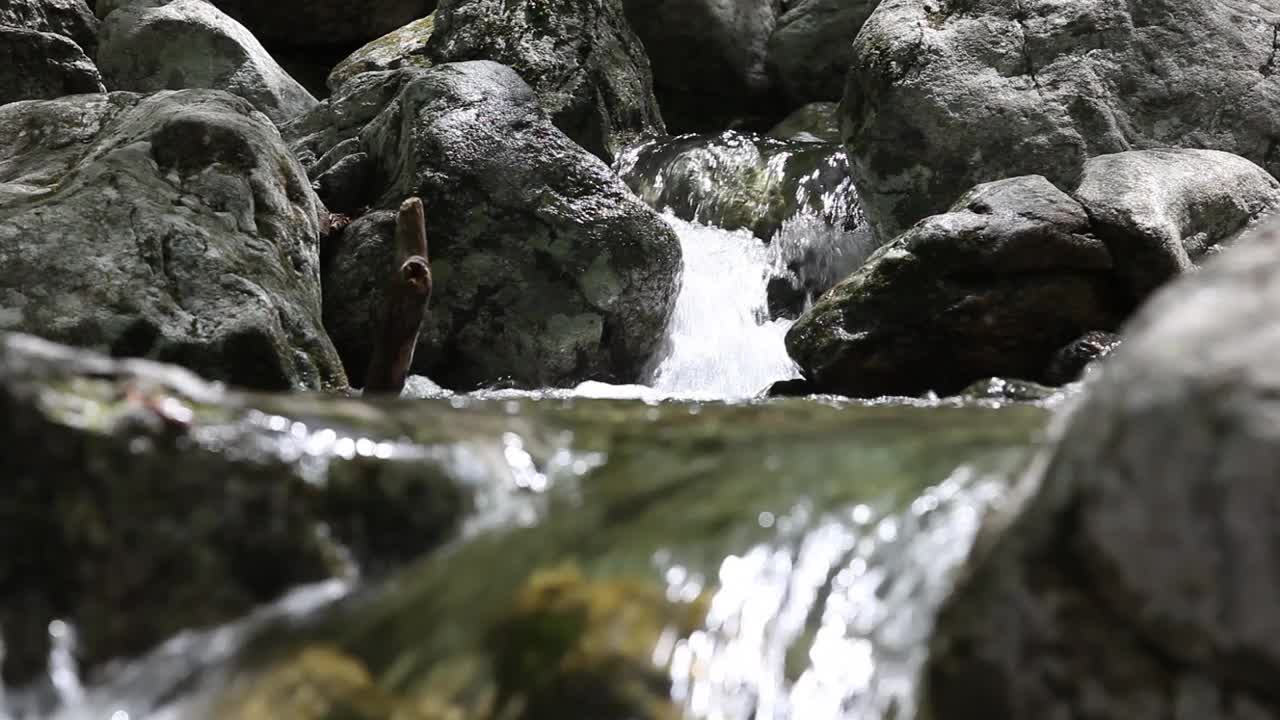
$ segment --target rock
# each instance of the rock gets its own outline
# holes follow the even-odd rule
[[[63,35],[11,27],[0,26],[0,104],[33,99],[51,99],[71,94],[103,92],[104,87],[98,70],[76,43]]]
[[[511,66],[533,89],[541,105],[558,128],[584,148],[608,162],[643,135],[666,132],[653,92],[649,64],[642,44],[628,26],[620,0],[443,0],[435,14],[435,26],[427,47],[427,55],[433,63],[487,60]]]
[[[1161,284],[1193,267],[1193,262],[1221,243],[1227,243],[1257,220],[1280,207],[1280,183],[1251,161],[1229,153],[1203,150],[1164,149],[1102,155],[1088,160],[1074,196],[1088,211],[1095,233],[1107,243],[1119,270],[1131,284],[1135,297],[1142,300]]]
[[[1207,2],[1200,0],[1138,0],[1129,3],[978,0],[940,3],[929,0],[883,0],[854,41],[854,57],[842,106],[853,173],[873,226],[882,237],[893,237],[919,219],[941,211],[975,183],[1039,173],[1061,188],[1070,187],[1089,157],[1135,149],[1179,147],[1216,149],[1240,155],[1280,175],[1280,89],[1274,28],[1280,24],[1280,8],[1270,4]]]
[[[1090,331],[1064,347],[1054,354],[1045,373],[1046,382],[1052,385],[1064,385],[1078,380],[1089,366],[1112,353],[1121,343],[1121,337],[1114,333],[1098,331]]]
[[[0,25],[61,35],[70,39],[91,57],[96,53],[97,44],[98,20],[83,0],[3,0],[0,4]]]
[[[403,197],[423,197],[434,284],[430,313],[415,356],[414,371],[452,389],[470,389],[504,380],[523,387],[571,386],[588,379],[633,382],[658,345],[674,303],[681,262],[678,241],[670,227],[635,198],[604,164],[584,151],[550,123],[529,87],[510,69],[492,62],[476,61],[391,73],[362,75],[343,89],[345,94],[285,130],[301,134],[294,146],[308,156],[365,153],[373,166],[372,207],[395,208]],[[372,338],[370,310],[380,299],[381,269],[390,266],[391,216],[375,211],[348,226],[325,257],[325,323],[354,378],[363,375]],[[343,147],[342,136],[354,133],[352,126],[330,132],[317,129],[326,117],[341,125],[370,109],[358,98],[373,99],[401,82],[403,87],[379,116]]]
[[[927,717],[1088,717],[1097,719],[1191,717],[1206,719],[1272,717],[1278,712],[1273,679],[1280,670],[1280,556],[1275,516],[1280,500],[1274,469],[1280,465],[1280,368],[1274,361],[1280,346],[1280,226],[1270,224],[1188,276],[1162,289],[1125,328],[1125,343],[1088,382],[1082,403],[1060,422],[1053,450],[1020,490],[1030,500],[1010,510],[1012,521],[993,526],[939,619],[930,654]]]
[[[862,216],[857,196],[849,177],[847,159],[841,146],[830,144],[789,142],[751,133],[728,131],[715,135],[688,135],[650,140],[627,151],[617,164],[618,173],[632,190],[651,207],[669,211],[681,219],[731,230],[746,229],[768,243],[787,220],[807,211],[831,224],[852,230],[861,224]]]
[[[341,91],[312,110],[281,127],[281,133],[288,141],[294,153],[312,178],[317,178],[342,159],[361,150],[357,136],[397,95],[411,74],[392,71],[364,73],[356,76],[342,87]],[[337,210],[343,199],[335,196],[325,196],[326,203]]]
[[[255,0],[213,0],[213,4],[245,25],[268,47],[285,47],[314,49],[341,48],[351,49],[376,39],[432,12],[435,8],[435,0],[371,0],[355,3],[344,0],[283,0],[279,2],[266,3]]]
[[[122,356],[143,356],[184,365],[211,378],[253,388],[342,388],[347,384],[340,362],[320,322],[318,203],[299,167],[268,120],[240,98],[214,90],[189,90],[142,96],[130,93],[86,95],[0,106],[0,329],[17,330]]]
[[[838,113],[838,103],[826,102],[814,102],[799,108],[768,132],[770,137],[781,139],[808,142],[841,143],[841,134]]]
[[[86,675],[111,658],[138,654],[178,632],[226,622],[302,583],[348,574],[352,558],[366,575],[401,565],[450,538],[471,506],[469,491],[438,464],[378,458],[372,448],[403,442],[403,425],[364,405],[354,409],[347,400],[234,395],[178,369],[142,361],[119,361],[17,335],[0,335],[0,430],[3,434],[4,492],[0,494],[0,539],[9,550],[0,557],[0,629],[5,639],[4,681],[22,684],[45,670],[49,621],[60,618],[78,630],[77,659]],[[353,449],[344,455],[339,444],[344,436]]]
[[[136,0],[121,5],[104,18],[97,60],[110,89],[146,92],[167,89],[209,88],[227,91],[245,98],[278,125],[316,106],[317,101],[276,63],[258,41],[240,24],[204,0]]]
[[[847,73],[853,58],[853,40],[881,0],[798,0],[789,3],[768,43],[768,68],[788,102],[798,104],[817,101],[838,101],[843,95]]]
[[[957,395],[962,399],[968,401],[993,401],[1002,405],[1006,403],[1045,403],[1053,401],[1060,393],[1057,389],[1032,382],[1017,380],[1008,380],[994,377],[978,381],[967,387]]]
[[[773,115],[772,84],[765,67],[768,41],[778,18],[780,0],[624,0],[627,19],[642,41],[653,69],[655,88],[664,117],[673,132],[715,132],[735,125],[742,116]]]
[[[831,290],[792,327],[786,338],[788,351],[819,391],[862,397],[958,392],[974,381],[993,376],[1039,382],[1053,352],[1088,330],[1116,328],[1131,307],[1112,271],[1112,259],[1104,243],[1088,234],[1090,221],[1081,206],[1038,175],[981,184],[962,197],[948,213],[928,218],[876,252],[867,263]]]
[[[327,87],[336,94],[348,80],[360,73],[392,70],[404,67],[429,67],[430,61],[426,58],[425,49],[434,27],[434,14],[412,22],[365,45],[338,64],[327,77]]]

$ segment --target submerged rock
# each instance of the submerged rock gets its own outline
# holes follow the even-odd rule
[[[1010,522],[994,528],[942,615],[930,654],[927,717],[1087,717],[1103,720],[1164,717],[1229,718],[1273,717],[1279,712],[1272,679],[1280,672],[1280,591],[1276,512],[1280,498],[1274,470],[1280,466],[1280,367],[1274,360],[1280,350],[1280,227],[1271,224],[1210,261],[1199,271],[1161,290],[1125,329],[1126,341],[1093,378],[1079,407],[1063,419],[1055,449],[1023,488],[1029,499]]]
[[[1094,233],[1106,243],[1135,298],[1141,300],[1166,281],[1192,268],[1195,260],[1229,242],[1259,219],[1280,208],[1280,182],[1245,158],[1223,152],[1188,149],[1166,149],[1117,153],[1088,159],[1073,196],[1086,207]]]
[[[428,67],[431,63],[426,56],[426,47],[434,29],[434,14],[412,22],[364,45],[335,66],[328,76],[326,83],[331,92],[338,93],[346,82],[361,73],[394,70],[403,67]]]
[[[928,218],[876,252],[865,265],[832,289],[790,329],[786,347],[805,375],[821,391],[861,397],[957,392],[978,379],[992,376],[1040,381],[1054,352],[1089,329],[1115,329],[1132,306],[1113,274],[1113,262],[1106,245],[1092,235],[1084,208],[1038,175],[981,184],[962,197],[948,213]]]
[[[628,22],[642,41],[653,69],[655,88],[666,122],[674,132],[710,132],[733,126],[741,118],[762,114],[773,117],[772,83],[765,66],[768,41],[774,30],[781,3],[777,0],[683,0],[676,2],[664,0],[624,0]]]
[[[213,0],[213,4],[242,23],[269,47],[307,48],[314,52],[318,49],[333,48],[353,48],[370,41],[431,13],[435,8],[435,0],[367,0],[356,3],[345,0],[278,0],[274,2],[261,2],[257,0]]]
[[[21,100],[51,99],[73,94],[103,92],[105,89],[98,69],[77,44],[64,35],[5,26],[0,25],[0,105]]]
[[[522,387],[570,386],[587,379],[633,382],[659,343],[674,302],[680,266],[679,243],[670,227],[629,193],[604,164],[573,143],[548,120],[528,86],[509,68],[483,60],[394,73],[361,75],[312,119],[302,119],[285,133],[301,132],[294,146],[312,157],[321,152],[313,173],[339,155],[373,172],[371,206],[394,208],[404,196],[423,197],[435,288],[432,305],[415,357],[414,370],[452,389],[469,389],[506,379]],[[353,375],[368,362],[372,323],[366,309],[379,302],[382,268],[390,266],[390,216],[374,212],[349,225],[326,254],[325,299],[327,326]],[[351,120],[372,114],[372,100],[399,86],[400,90],[373,122],[358,132]],[[326,197],[330,207],[352,202]],[[341,127],[321,130],[327,118]]]
[[[97,43],[98,21],[89,6],[82,0],[6,0],[0,4],[0,26],[5,26],[61,35],[70,39],[90,57],[96,53]]]
[[[861,224],[863,214],[849,178],[847,159],[842,148],[834,144],[790,142],[751,133],[728,131],[715,135],[688,134],[666,139],[654,139],[630,149],[617,163],[619,175],[640,198],[656,209],[669,211],[681,219],[731,230],[747,229],[762,240],[769,242],[786,221],[802,213],[810,213],[833,225],[852,230]]]
[[[841,134],[837,103],[829,102],[814,102],[799,108],[772,129],[768,134],[777,139],[810,142],[841,143]]]
[[[256,39],[240,24],[204,0],[121,0],[103,22],[97,59],[109,89],[146,92],[167,89],[211,88],[227,91],[245,98],[278,125],[316,106],[317,100],[279,66]]]
[[[433,64],[485,60],[511,66],[533,90],[543,110],[568,137],[608,163],[643,135],[665,131],[653,90],[651,70],[644,49],[625,19],[620,0],[442,0],[435,14],[435,25],[426,51]]]
[[[218,90],[189,90],[142,96],[130,93],[88,95],[0,106],[0,327],[125,356],[143,356],[184,365],[210,377],[253,388],[342,388],[347,384],[342,367],[320,321],[317,199],[272,124],[246,101]]]
[[[779,19],[768,45],[768,68],[788,101],[797,104],[816,101],[838,101],[842,96],[848,71],[853,58],[853,40],[881,0],[797,0],[787,3],[786,10]]]
[[[373,409],[332,400],[274,399],[229,394],[179,369],[138,361],[116,361],[18,335],[0,335],[0,430],[3,434],[4,492],[0,494],[0,540],[8,551],[0,559],[0,627],[5,641],[4,682],[24,682],[45,669],[49,621],[60,618],[79,633],[77,657],[86,673],[113,657],[136,654],[180,631],[228,621],[300,583],[347,574],[354,559],[363,571],[380,571],[411,559],[451,536],[472,500],[448,473],[424,461],[406,462],[392,447],[402,433],[397,422]]]
[[[1273,151],[1280,136],[1280,91],[1274,27],[1280,24],[1280,8],[1268,3],[1208,2],[1204,0],[1140,0],[1133,2],[1048,2],[883,0],[857,36],[842,109],[853,172],[873,226],[884,237],[893,237],[920,219],[941,211],[973,184],[1034,173],[1063,188],[1074,182],[1089,157],[1152,147],[1199,147],[1233,152],[1261,165],[1274,176],[1280,174],[1280,155]]]

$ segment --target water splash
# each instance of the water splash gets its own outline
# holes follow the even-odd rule
[[[788,320],[769,320],[766,291],[770,268],[766,246],[743,230],[733,232],[692,224],[667,215],[681,240],[685,266],[684,278],[666,334],[665,347],[644,384],[673,397],[703,394],[730,399],[755,396],[775,381],[799,377],[798,369],[786,352],[783,339],[791,324]]]
[[[962,468],[899,512],[886,512],[863,504],[842,515],[811,520],[812,510],[802,504],[781,518],[766,518],[778,530],[777,540],[724,559],[704,630],[676,643],[669,656],[674,698],[682,703],[689,717],[711,720],[874,720],[916,717],[918,678],[925,661],[933,619],[972,543],[986,510],[999,501],[1008,486],[1004,481]],[[666,569],[671,594],[686,593],[686,575],[677,567]]]

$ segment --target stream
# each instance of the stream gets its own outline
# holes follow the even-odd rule
[[[202,451],[285,465],[312,484],[328,483],[335,467],[364,460],[432,473],[470,498],[455,538],[387,578],[368,579],[358,566],[341,578],[303,586],[229,625],[186,630],[142,656],[80,673],[73,625],[53,622],[47,677],[27,688],[0,688],[0,720],[194,720],[200,718],[472,718],[617,717],[726,720],[905,720],[917,716],[919,679],[933,620],[989,511],[996,510],[1043,441],[1043,431],[1065,394],[1019,403],[990,398],[766,399],[763,394],[773,382],[800,377],[783,344],[791,318],[770,297],[784,278],[804,306],[815,299],[809,288],[832,284],[873,251],[850,185],[824,163],[823,148],[796,143],[752,142],[728,135],[639,146],[619,160],[621,174],[678,232],[684,256],[683,281],[665,340],[641,384],[452,393],[419,376],[411,379],[404,399],[394,403],[234,394],[219,388],[170,389],[191,411],[190,427]],[[106,412],[89,392],[50,382],[42,396],[64,424],[87,423]],[[780,212],[766,243],[753,219]],[[750,167],[755,190],[738,192],[730,184]],[[684,188],[684,203],[665,200],[672,186]]]

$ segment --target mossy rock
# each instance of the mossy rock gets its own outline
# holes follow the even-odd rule
[[[337,93],[346,82],[357,75],[368,72],[395,70],[405,67],[429,68],[432,62],[425,56],[425,49],[434,29],[435,17],[433,13],[425,17],[412,22],[364,45],[334,67],[327,80],[327,85],[331,92]]]

